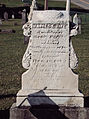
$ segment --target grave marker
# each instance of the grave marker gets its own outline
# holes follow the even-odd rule
[[[0,19],[0,25],[2,25],[2,19]]]
[[[4,20],[7,21],[8,21],[8,13],[6,11],[4,14]]]
[[[25,8],[22,12],[22,24],[24,25],[26,22],[27,17],[26,14],[26,10]]]
[[[53,105],[66,106],[79,107],[83,107],[83,94],[80,93],[78,89],[78,75],[74,74],[71,69],[72,69],[76,66],[77,62],[76,54],[75,53],[72,45],[72,41],[70,39],[69,19],[70,7],[70,0],[67,0],[67,2],[66,11],[47,10],[43,11],[37,11],[33,10],[31,11],[28,23],[25,24],[23,28],[24,28],[24,33],[26,36],[30,36],[29,43],[26,51],[23,57],[23,59],[22,63],[24,68],[28,69],[22,76],[22,89],[18,92],[17,97],[17,102],[16,104],[17,106],[29,95],[32,100],[29,101],[29,103],[25,102],[24,101],[24,105],[46,105],[48,104]],[[73,36],[75,32],[72,32],[71,36]],[[33,5],[32,9],[33,7],[34,9],[34,3]],[[35,102],[34,104],[34,100],[35,98]]]

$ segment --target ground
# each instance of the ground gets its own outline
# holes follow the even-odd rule
[[[21,63],[22,57],[26,47],[23,42],[24,42],[24,38],[22,34],[22,29],[21,20],[19,20],[15,19],[17,20],[10,20],[6,22],[3,21],[3,25],[1,27],[0,25],[0,29],[12,29],[16,30],[16,33],[8,34],[0,34],[0,55],[1,53],[0,60],[0,95],[4,97],[5,96],[6,98],[8,94],[9,95],[12,97],[12,95],[18,93],[16,92],[20,89],[21,83],[20,81],[21,77],[20,79],[22,72],[23,74],[24,69],[22,67]],[[9,100],[9,98],[4,99],[4,100],[1,99],[0,103],[1,103],[0,107],[1,109],[2,105],[6,107],[8,107],[9,104],[10,106],[11,100]],[[18,25],[16,26],[14,26],[14,22],[15,24],[17,21]],[[10,103],[7,102],[10,101]],[[3,101],[3,105],[2,103]],[[5,102],[5,106],[4,104]]]
[[[27,4],[21,1],[23,0],[0,0],[0,4],[4,4],[8,7],[16,7],[25,5]],[[53,6],[58,7],[65,7],[65,5],[66,5],[64,1],[59,2],[55,1],[57,2],[53,1],[49,1],[48,4],[49,7],[55,7]],[[44,0],[38,0],[36,1],[42,5],[44,5]],[[80,8],[80,7],[73,4],[71,4],[71,7],[74,8]],[[30,2],[29,2],[30,4],[32,3]],[[32,0],[28,0],[30,1]]]

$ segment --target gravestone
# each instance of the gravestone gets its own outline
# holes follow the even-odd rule
[[[26,22],[27,17],[26,10],[25,8],[22,12],[22,24],[24,25]],[[24,44],[28,44],[29,40],[29,37],[25,36],[24,37]]]
[[[0,25],[2,25],[2,19],[0,19]]]
[[[78,19],[79,30],[78,28],[78,33],[81,34],[81,31],[82,27],[81,29],[82,21],[80,17]]]
[[[73,23],[78,26],[78,34],[81,34],[81,26],[82,22],[80,16],[79,18],[77,14],[75,14],[73,18]]]
[[[6,12],[4,12],[4,20],[7,21],[8,19],[8,13]]]
[[[33,105],[53,105],[66,106],[79,107],[83,107],[83,94],[79,92],[78,87],[78,75],[74,74],[71,70],[77,66],[77,58],[73,48],[71,39],[70,39],[69,18],[70,0],[67,0],[67,5],[66,10],[62,11],[50,10],[41,11],[31,10],[30,14],[28,19],[29,19],[28,23],[25,24],[23,28],[26,36],[30,36],[29,43],[26,51],[23,57],[22,63],[24,68],[28,69],[22,76],[22,87],[20,91],[18,92],[17,97],[16,105],[19,106],[24,99],[27,98],[29,99],[22,104],[26,106]],[[33,4],[31,8],[34,8],[34,4]],[[70,36],[73,36],[73,32],[72,35]]]
[[[26,22],[27,17],[26,14],[26,10],[25,8],[22,12],[22,24],[25,24]]]
[[[12,19],[15,19],[15,17],[13,13],[12,15]]]
[[[78,15],[76,13],[73,18],[73,24],[74,22],[77,26],[78,24]]]

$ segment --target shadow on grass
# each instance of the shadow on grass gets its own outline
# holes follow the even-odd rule
[[[16,97],[16,94],[8,94],[6,95],[0,95],[0,99],[8,98],[12,97]]]

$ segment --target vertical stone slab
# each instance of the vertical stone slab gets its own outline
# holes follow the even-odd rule
[[[6,11],[4,14],[4,20],[7,21],[8,21],[8,13]]]
[[[80,16],[78,19],[78,22],[79,26],[78,33],[81,34],[81,33],[82,25],[81,27],[82,23],[82,20]]]
[[[37,119],[29,110],[29,109],[22,108],[24,109],[22,109],[18,108],[14,107],[16,108],[11,108],[10,111],[10,119]]]
[[[0,19],[0,25],[2,25],[2,19]]]
[[[22,89],[18,92],[17,97],[17,105],[19,105],[24,98],[31,94],[35,93],[35,97],[39,97],[39,99],[43,96],[46,101],[47,97],[51,100],[56,104],[62,106],[78,106],[83,107],[83,96],[78,90],[78,75],[74,74],[71,69],[70,66],[70,51],[69,32],[69,13],[66,11],[60,11],[50,10],[52,11],[47,10],[45,11],[33,11],[32,21],[31,28],[31,39],[29,42],[25,55],[24,54],[23,66],[27,66],[28,70],[22,75]],[[43,93],[36,93],[40,91],[43,91]],[[42,103],[39,101],[39,105],[43,103],[42,101]],[[45,101],[44,100],[44,104],[45,104]],[[46,103],[47,105],[47,100]],[[49,100],[48,103],[49,105]]]
[[[25,8],[22,12],[22,24],[25,24],[26,22],[27,17],[26,13],[26,9]]]
[[[19,108],[11,108],[10,111],[10,119],[89,119],[89,108],[77,108],[73,107],[75,108],[67,107],[69,108],[65,107],[59,107],[59,109],[57,108],[52,108],[54,107],[46,108],[48,107],[44,108],[41,107],[37,108],[36,107],[34,108],[26,109],[26,107],[22,108],[23,109]]]

